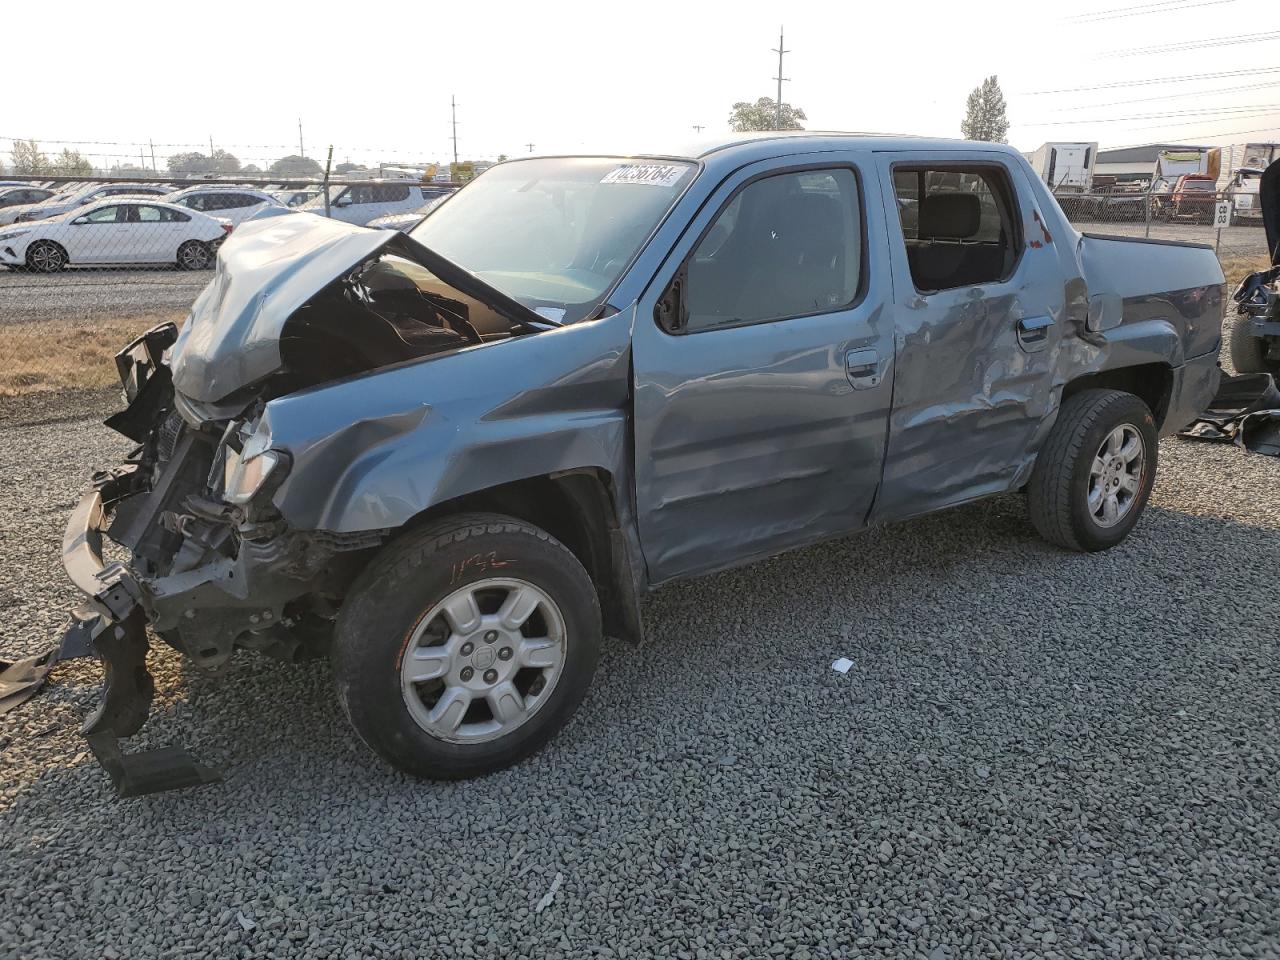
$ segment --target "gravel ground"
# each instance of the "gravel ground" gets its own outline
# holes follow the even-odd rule
[[[224,784],[120,802],[74,732],[97,694],[93,666],[68,663],[40,696],[0,722],[0,957],[614,957],[1280,957],[1280,756],[1275,578],[1280,562],[1280,462],[1221,446],[1166,440],[1152,509],[1127,544],[1101,556],[1066,555],[1036,540],[1019,497],[1003,497],[663,590],[646,604],[649,644],[608,649],[585,707],[552,746],[519,768],[454,786],[415,782],[384,767],[354,740],[336,706],[325,665],[291,667],[243,655],[220,682],[196,676],[168,651],[152,654],[160,696],[142,743],[184,742],[227,773]],[[92,421],[0,428],[0,651],[35,651],[54,638],[72,596],[57,562],[59,532],[90,464],[111,462],[124,448]],[[842,654],[855,662],[845,677],[829,667]]]
[[[52,276],[0,269],[0,325],[49,319],[94,320],[141,314],[186,311],[210,278],[210,271],[181,271],[171,268],[158,267],[147,269],[120,270],[104,269],[70,269]]]

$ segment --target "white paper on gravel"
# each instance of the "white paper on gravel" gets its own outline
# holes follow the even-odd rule
[[[854,665],[853,661],[845,657],[841,657],[832,662],[832,669],[841,674],[847,674]]]

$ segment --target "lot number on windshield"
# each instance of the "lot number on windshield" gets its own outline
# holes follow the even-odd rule
[[[644,164],[624,164],[612,170],[602,178],[601,183],[632,183],[662,186],[672,186],[680,177],[686,168],[676,165]]]

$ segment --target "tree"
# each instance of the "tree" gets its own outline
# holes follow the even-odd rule
[[[240,172],[241,166],[237,157],[227,151],[217,148],[208,156],[199,152],[187,152],[170,156],[167,161],[169,172],[176,174],[187,174],[204,175],[217,174],[228,175]]]
[[[338,164],[334,167],[333,172],[339,175],[343,175],[354,172],[360,171],[364,171],[368,168],[362,165],[349,162],[343,162]]]
[[[23,141],[19,140],[12,143],[11,156],[15,174],[22,175],[39,175],[51,173],[52,166],[46,155],[41,152],[36,141],[32,140]]]
[[[1006,143],[1009,123],[1006,113],[1006,104],[995,74],[988,77],[968,95],[965,116],[961,124],[962,137],[969,140]]]
[[[754,103],[738,102],[733,105],[733,111],[729,119],[730,128],[737,132],[783,130],[804,130],[799,121],[808,120],[804,110],[783,102],[781,109],[781,124],[777,124],[777,102],[768,97],[761,97]]]
[[[270,166],[269,170],[271,174],[287,178],[302,178],[306,177],[317,178],[323,175],[323,169],[318,162],[313,159],[296,155],[291,155],[279,159]]]
[[[86,158],[77,151],[64,148],[61,154],[52,166],[56,175],[74,177],[92,176],[93,172],[93,166]]]
[[[257,174],[262,172],[261,168],[255,164],[251,163],[240,168],[240,173],[245,174]]]

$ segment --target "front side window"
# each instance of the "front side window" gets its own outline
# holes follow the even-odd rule
[[[689,332],[776,320],[838,310],[851,304],[858,292],[862,263],[862,214],[856,175],[848,168],[783,173],[749,183],[725,207],[701,239],[688,263],[686,289],[687,328]]]
[[[533,310],[543,309],[565,323],[589,317],[693,178],[698,168],[692,163],[675,160],[634,160],[600,157],[576,157],[510,161],[491,168],[454,195],[410,232],[412,237]]]
[[[1017,260],[1018,232],[1014,194],[1006,172],[1000,167],[990,166],[926,167],[928,166],[894,166],[893,176],[897,206],[913,283],[918,290],[930,292],[1001,281],[1011,275]]]
[[[206,205],[207,195],[199,194],[194,194],[183,198],[180,202],[182,205],[194,210],[203,211],[206,209]]]
[[[113,223],[117,222],[119,212],[121,208],[114,205],[99,208],[91,211],[84,215],[85,222],[94,224]]]

